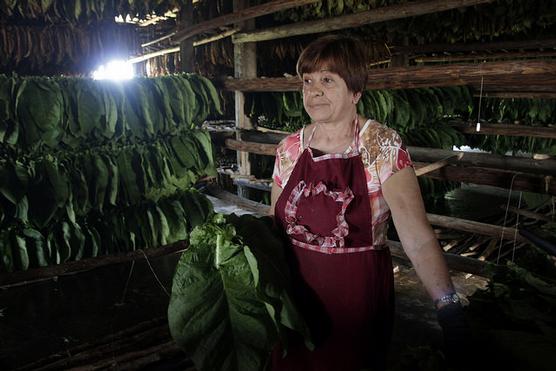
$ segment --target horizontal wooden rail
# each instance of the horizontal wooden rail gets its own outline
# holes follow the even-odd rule
[[[527,191],[547,194],[556,195],[556,178],[551,175],[546,176],[488,168],[478,167],[445,166],[443,168],[426,173],[424,176],[436,179],[484,185],[489,185],[519,191]],[[225,143],[226,147],[230,149],[263,155],[274,156],[277,144],[256,143],[226,139]],[[441,150],[417,147],[407,147],[414,161],[414,165],[417,170],[428,165],[428,163],[418,162],[423,158],[419,155],[424,154],[424,157],[428,157],[427,151],[445,153],[451,153],[458,154],[454,151]],[[497,155],[472,153],[464,152],[464,154],[458,162],[458,164],[471,164],[478,161],[466,159],[467,154],[478,156],[483,155],[486,162],[499,166],[508,166],[501,162],[487,161],[488,157]],[[532,163],[549,161],[553,162],[556,160],[541,160],[523,159],[515,158],[514,161],[521,160]],[[427,160],[431,163],[447,157],[443,156],[439,159]]]
[[[512,156],[508,156],[485,153],[465,152],[422,147],[408,146],[407,148],[413,160],[423,162],[436,162],[456,155],[460,156],[458,164],[470,166],[481,167],[534,174],[539,174],[552,176],[556,176],[556,160],[550,158],[541,160]],[[240,141],[232,139],[226,139],[225,144],[227,148],[256,154],[274,156],[276,150],[277,144],[262,143],[246,141]]]
[[[489,277],[497,270],[498,266],[494,264],[452,254],[444,253],[448,267],[455,270],[487,277]],[[427,214],[428,217],[433,219],[436,225],[443,226],[447,225],[447,228],[468,230],[470,225],[474,227],[479,226],[478,230],[471,233],[484,234],[491,236],[499,232],[501,227],[489,225],[484,223],[473,224],[477,222],[431,214]],[[214,197],[240,207],[259,216],[269,215],[269,206],[247,200],[228,192],[212,186],[208,191]],[[390,248],[393,255],[407,260],[408,259],[399,242],[388,240],[387,244]],[[509,235],[512,231],[505,229],[505,235]],[[453,227],[451,221],[454,220]]]
[[[233,43],[241,43],[271,40],[288,37],[326,32],[349,28],[358,27],[369,24],[439,12],[459,8],[489,3],[495,0],[422,0],[386,6],[352,14],[312,21],[300,22],[272,28],[237,34],[233,39]]]
[[[545,49],[556,48],[556,39],[552,38],[553,39],[539,39],[531,40],[483,42],[477,43],[441,44],[410,45],[406,46],[400,46],[396,45],[390,46],[392,54],[422,54],[431,53],[454,52],[489,51],[512,50],[520,49],[527,50]]]
[[[556,92],[556,60],[539,61],[535,60],[525,60],[521,61],[508,61],[488,62],[476,64],[456,64],[424,66],[396,67],[370,70],[368,74],[368,82],[366,88],[370,90],[389,89],[406,89],[411,88],[474,85],[480,85],[482,77],[484,89],[501,90],[500,87],[508,86],[515,90],[523,89],[529,91],[535,91]],[[270,78],[261,77],[243,79],[227,78],[222,80],[221,84],[225,90],[262,92],[295,91],[301,90],[301,81],[296,77],[274,77]]]
[[[489,135],[523,136],[540,138],[551,139],[556,139],[556,126],[551,127],[541,126],[518,125],[498,124],[485,124],[481,123],[480,130],[478,133],[476,130],[476,125],[469,123],[450,123],[449,125],[466,134]]]
[[[477,167],[447,166],[441,169],[427,173],[425,176],[435,179],[483,185],[487,185],[509,189],[516,191],[525,191],[545,194],[556,195],[556,178],[550,175],[546,176],[507,171],[501,170]],[[413,162],[417,169],[423,166],[427,165],[427,163]]]

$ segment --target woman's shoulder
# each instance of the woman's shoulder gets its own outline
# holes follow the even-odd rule
[[[373,119],[368,119],[362,128],[360,134],[361,138],[361,142],[367,149],[372,148],[389,147],[394,146],[398,147],[402,146],[402,140],[397,131]]]
[[[277,151],[280,153],[286,153],[292,155],[298,152],[300,147],[303,133],[303,127],[297,131],[288,135],[281,140],[278,145]]]

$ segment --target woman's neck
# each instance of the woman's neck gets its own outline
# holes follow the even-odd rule
[[[328,141],[336,141],[341,138],[353,137],[354,121],[359,117],[355,114],[348,119],[336,122],[318,122],[314,123],[318,126],[319,137],[323,140]]]

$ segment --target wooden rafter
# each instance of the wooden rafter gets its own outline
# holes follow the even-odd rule
[[[313,21],[302,22],[261,30],[236,34],[233,38],[233,43],[240,43],[270,40],[294,36],[334,31],[349,28],[358,27],[369,24],[410,17],[439,12],[459,8],[489,3],[495,0],[423,0],[387,6],[357,13]]]
[[[189,26],[177,32],[170,37],[172,43],[177,44],[183,40],[202,33],[224,26],[249,20],[261,16],[292,8],[309,4],[316,2],[317,0],[276,0],[250,7],[236,11],[231,14],[227,14],[210,20]]]

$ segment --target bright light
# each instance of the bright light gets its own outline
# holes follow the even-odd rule
[[[92,75],[93,79],[98,80],[108,79],[113,80],[126,80],[130,79],[134,77],[134,71],[133,66],[131,63],[121,60],[113,60],[105,65],[101,65]]]

